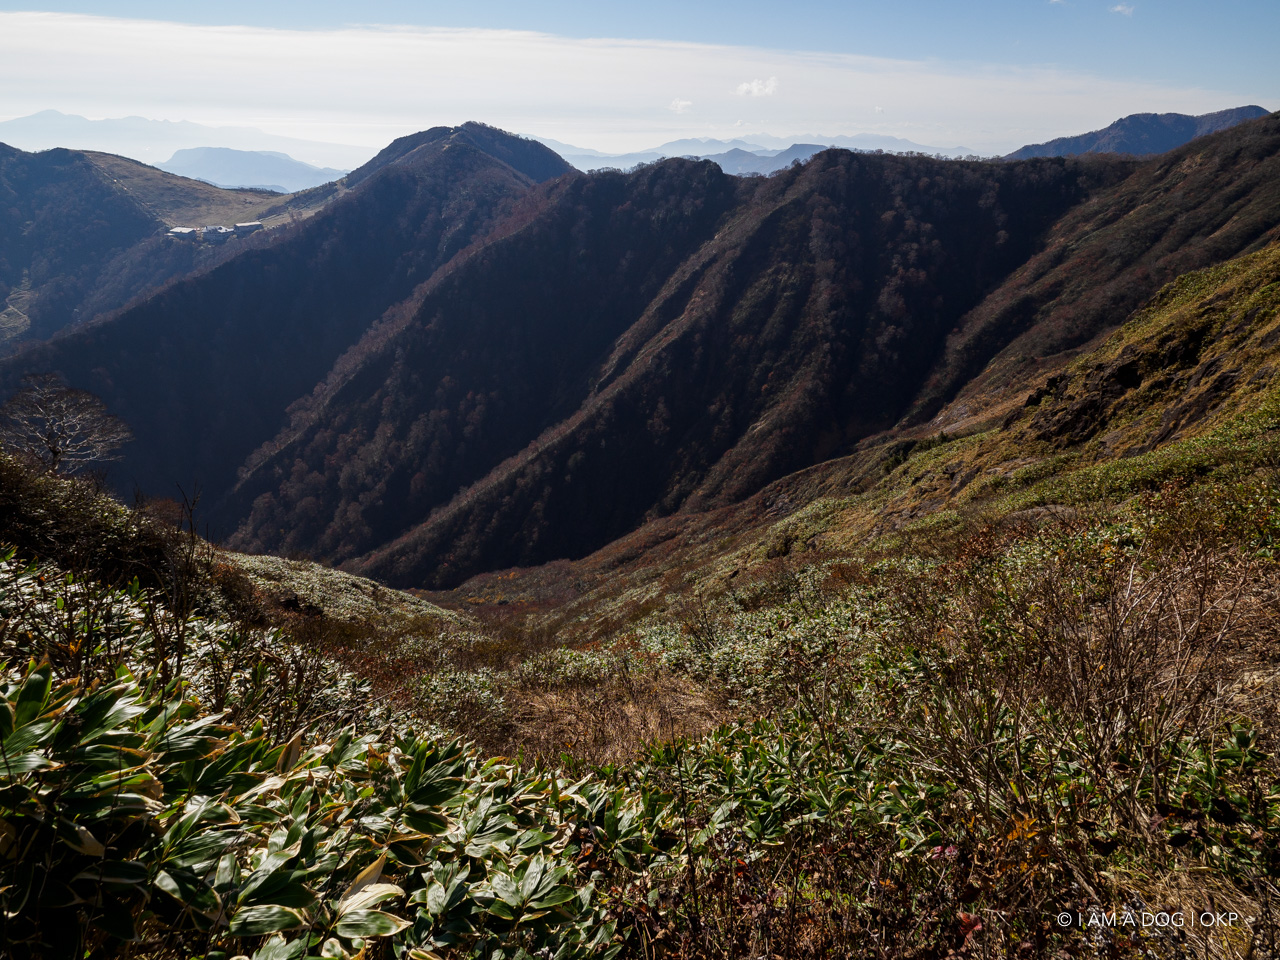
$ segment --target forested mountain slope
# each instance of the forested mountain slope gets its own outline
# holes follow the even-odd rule
[[[737,504],[782,477],[854,451],[863,439],[895,429],[918,430],[957,396],[1001,404],[1090,339],[1114,327],[1173,276],[1260,248],[1280,231],[1280,117],[1268,116],[1204,138],[1148,162],[1109,157],[968,163],[831,151],[771,178],[735,179],[708,163],[674,159],[634,171],[577,175],[545,147],[477,124],[429,130],[397,141],[346,179],[327,208],[277,238],[106,323],[62,339],[0,369],[10,382],[27,370],[54,370],[102,397],[138,436],[117,476],[160,495],[198,481],[216,529],[243,550],[303,554],[405,586],[449,586],[483,571],[583,556],[657,518]]]
[[[624,332],[595,364],[581,407],[568,416],[566,398],[533,406],[509,399],[523,367],[497,362],[487,380],[469,379],[431,359],[457,353],[457,332],[484,316],[483,329],[519,337],[517,354],[536,366],[563,350],[563,342],[538,317],[579,303],[580,285],[558,287],[544,267],[518,303],[504,307],[479,292],[512,272],[480,258],[464,265],[403,329],[340,378],[307,421],[278,443],[242,486],[236,512],[257,501],[234,542],[253,549],[302,550],[400,584],[450,585],[484,570],[585,555],[657,516],[738,502],[779,477],[849,451],[860,438],[930,416],[987,367],[987,392],[1000,389],[1007,356],[1034,342],[1037,356],[1056,355],[1116,325],[1169,278],[1267,244],[1280,224],[1280,119],[1269,117],[1202,140],[1146,164],[1112,161],[1085,168],[1051,160],[1005,167],[825,153],[800,171],[738,188],[739,198],[715,231],[634,319],[607,311]],[[550,247],[541,239],[511,258],[536,262]],[[456,452],[469,468],[440,473],[448,451]],[[477,480],[481,449],[497,469]],[[500,246],[512,251],[534,234],[516,233]],[[663,181],[648,173],[642,192],[660,192]],[[408,388],[402,371],[411,367],[422,386]],[[395,373],[387,359],[418,356]]]
[[[857,553],[877,555],[930,554],[983,529],[1011,529],[1108,509],[1114,504],[1200,483],[1233,485],[1260,472],[1270,476],[1280,448],[1280,243],[1261,251],[1182,276],[1163,289],[1119,329],[1082,352],[1071,364],[1032,379],[1008,412],[955,437],[923,428],[886,431],[863,440],[852,453],[782,477],[741,502],[696,513],[677,513],[644,525],[578,561],[484,574],[439,597],[476,609],[520,609],[545,628],[583,641],[607,635],[621,623],[681,592],[751,591],[738,576],[756,567],[788,569]]]
[[[417,149],[369,174],[362,167],[356,185],[316,215],[209,272],[175,285],[114,319],[33,349],[0,369],[6,387],[26,372],[52,370],[102,397],[112,411],[130,423],[136,438],[116,472],[124,487],[137,483],[150,494],[171,495],[177,482],[216,495],[231,487],[239,464],[282,426],[286,406],[312,389],[336,360],[373,322],[510,209],[534,181],[473,144],[472,128],[436,128]]]
[[[1140,165],[1128,179],[1073,209],[1048,235],[1044,246],[967,316],[949,336],[945,354],[914,406],[911,421],[924,422],[962,389],[970,396],[995,393],[1003,382],[1020,389],[1023,378],[1036,375],[1043,360],[1076,348],[1117,325],[1164,284],[1178,276],[1260,248],[1280,238],[1280,113],[1206,137]]]
[[[62,149],[32,155],[0,144],[0,334],[0,343],[7,344],[34,337],[46,336],[79,317],[81,306],[101,281],[104,270],[116,257],[161,230],[163,225],[149,211],[115,189],[83,155]]]
[[[1125,171],[1110,163],[969,164],[827,151],[806,166],[767,180],[735,180],[706,162],[668,161],[629,175],[604,173],[555,186],[525,224],[470,257],[426,295],[414,316],[392,335],[374,335],[313,403],[312,413],[276,442],[242,483],[232,512],[253,511],[233,543],[253,549],[305,551],[330,562],[348,562],[394,582],[444,584],[484,569],[585,554],[655,514],[741,498],[774,478],[835,453],[899,418],[958,318],[1035,250],[1045,229],[1096,185]]]

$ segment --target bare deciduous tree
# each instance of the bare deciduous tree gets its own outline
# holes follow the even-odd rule
[[[34,457],[51,470],[71,472],[88,463],[117,459],[117,449],[133,437],[124,421],[108,413],[101,399],[90,392],[70,387],[54,374],[41,374],[24,377],[22,388],[0,407],[0,439],[8,449]]]

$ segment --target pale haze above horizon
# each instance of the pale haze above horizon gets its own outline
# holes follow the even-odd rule
[[[1220,3],[1064,0],[997,0],[965,5],[941,1],[889,4],[800,1],[786,6],[751,2],[699,4],[695,12],[665,1],[624,9],[577,3],[456,5],[386,2],[353,7],[324,2],[184,4],[144,2],[51,4],[38,11],[0,2],[0,122],[50,109],[94,119],[133,117],[253,128],[273,136],[354,146],[371,153],[396,137],[429,127],[472,120],[605,152],[637,151],[684,137],[734,138],[881,135],[949,149],[961,145],[985,155],[1004,154],[1023,145],[1098,129],[1123,116],[1141,112],[1200,114],[1250,104],[1280,108],[1280,69],[1268,48],[1280,32],[1280,5],[1271,0],[1226,0]]]

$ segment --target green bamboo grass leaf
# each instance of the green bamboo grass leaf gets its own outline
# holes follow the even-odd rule
[[[276,935],[269,940],[252,955],[252,960],[301,960],[306,956],[308,942],[306,936],[288,942],[281,936]]]
[[[516,910],[509,904],[501,900],[495,900],[487,907],[487,912],[504,920],[509,921],[514,920],[517,915]]]
[[[149,871],[145,863],[138,861],[104,861],[80,872],[74,877],[72,882],[83,881],[94,884],[103,884],[108,886],[131,887],[146,883],[149,878]]]
[[[59,823],[58,832],[60,838],[66,845],[80,853],[93,857],[101,857],[106,853],[106,847],[83,825],[64,820]]]
[[[16,756],[39,743],[46,746],[50,735],[58,724],[53,718],[19,725],[0,745],[1,755]]]
[[[118,769],[141,767],[152,757],[149,752],[141,749],[119,745],[98,743],[85,745],[59,754],[63,762],[82,764],[95,769],[101,769],[105,767]]]
[[[14,718],[13,725],[15,729],[20,728],[35,720],[42,712],[48,703],[52,687],[52,666],[46,661],[28,673],[19,690],[14,708]]]
[[[296,843],[291,847],[269,854],[247,879],[241,890],[239,899],[241,903],[250,903],[253,896],[274,877],[276,884],[281,883],[283,877],[282,868],[300,852],[301,843]]]
[[[283,774],[287,773],[293,769],[301,755],[301,750],[303,731],[299,730],[290,741],[283,746],[275,768],[277,773]]]
[[[451,825],[451,820],[442,813],[415,804],[407,807],[402,816],[403,823],[411,829],[421,834],[434,836],[447,832]]]
[[[6,745],[0,748],[0,784],[10,779],[17,779],[23,775],[46,769],[53,769],[60,766],[41,753],[34,751],[22,753],[16,753],[9,751]]]
[[[357,894],[364,888],[378,882],[387,863],[386,855],[381,855],[361,871],[350,884],[341,899],[344,900]]]
[[[530,904],[531,908],[537,910],[544,910],[568,902],[578,896],[578,891],[575,887],[568,885],[560,885],[552,889],[545,895]]]
[[[245,907],[237,911],[230,921],[229,932],[234,937],[252,937],[295,929],[302,926],[307,922],[303,911],[276,905],[257,905]]]
[[[222,903],[216,892],[192,871],[176,868],[159,871],[155,881],[155,886],[186,907],[210,918],[218,916],[222,909]]]
[[[494,896],[503,901],[514,906],[518,906],[523,903],[519,883],[512,877],[504,873],[496,873],[491,876],[488,885]]]
[[[81,726],[75,733],[81,742],[90,742],[126,724],[131,720],[145,713],[147,708],[137,702],[136,688],[129,684],[122,684],[100,692],[82,700],[73,710]]]
[[[353,894],[346,895],[339,903],[338,910],[340,915],[345,915],[351,911],[367,909],[389,900],[404,896],[404,891],[399,885],[387,883],[372,883],[361,888]]]
[[[227,730],[217,716],[207,716],[183,725],[173,730],[166,731],[163,736],[152,741],[151,749],[162,756],[166,763],[177,764],[210,758],[227,746],[227,741],[216,735]]]
[[[415,891],[409,898],[409,904],[425,904],[428,911],[432,916],[440,916],[451,910],[463,901],[470,894],[466,881],[470,878],[471,867],[454,863],[435,863],[432,868],[432,879],[426,888]]]
[[[351,911],[343,915],[336,924],[335,931],[341,938],[363,938],[394,935],[411,925],[410,921],[382,911],[365,909]]]

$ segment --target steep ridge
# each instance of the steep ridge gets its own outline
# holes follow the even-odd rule
[[[245,549],[307,552],[401,584],[449,584],[484,569],[583,555],[652,516],[741,498],[782,474],[830,456],[898,418],[933,362],[946,330],[1035,249],[1044,230],[1116,169],[1114,163],[969,164],[828,150],[805,167],[765,181],[734,181],[706,162],[670,161],[630,174],[598,174],[570,185],[531,221],[460,265],[394,336],[384,339],[322,400],[318,417],[281,443],[242,483],[238,503],[255,498],[251,516],[231,543]]]
[[[298,412],[293,426],[256,457],[226,513],[253,516],[232,545],[309,553],[332,560],[346,559],[380,545],[405,530],[406,516],[418,520],[575,411],[589,395],[600,360],[677,268],[705,242],[738,196],[740,185],[711,164],[674,161],[627,176],[615,173],[558,180],[513,218],[525,224],[478,250],[465,264],[436,279],[396,330],[375,329],[343,360],[343,370]]]
[[[312,390],[339,355],[385,312],[510,209],[534,181],[484,151],[466,129],[438,128],[433,137],[397,162],[386,164],[310,219],[278,233],[273,243],[249,250],[208,273],[176,285],[106,323],[79,330],[0,366],[0,385],[10,386],[27,371],[58,370],[73,384],[99,394],[111,410],[130,424],[136,438],[116,472],[120,482],[156,495],[172,494],[174,483],[199,484],[211,502],[233,485],[237,465],[281,427],[287,404]]]
[[[1142,156],[1163,153],[1181,146],[1195,138],[1227,129],[1242,122],[1269,115],[1261,106],[1251,105],[1195,116],[1174,113],[1162,114],[1134,114],[1118,120],[1104,129],[1076,136],[1058,138],[1049,142],[1025,146],[1004,158],[1011,160],[1053,156],[1072,156],[1088,153],[1112,153]]]
[[[991,404],[1005,384],[1015,393],[1045,367],[1069,358],[1070,352],[1117,325],[1164,284],[1178,276],[1260,248],[1280,237],[1280,116],[1271,115],[1201,139],[1140,165],[1128,179],[1073,209],[1049,234],[1045,245],[965,318],[949,336],[943,357],[918,397],[907,423],[924,423],[958,394]]]

